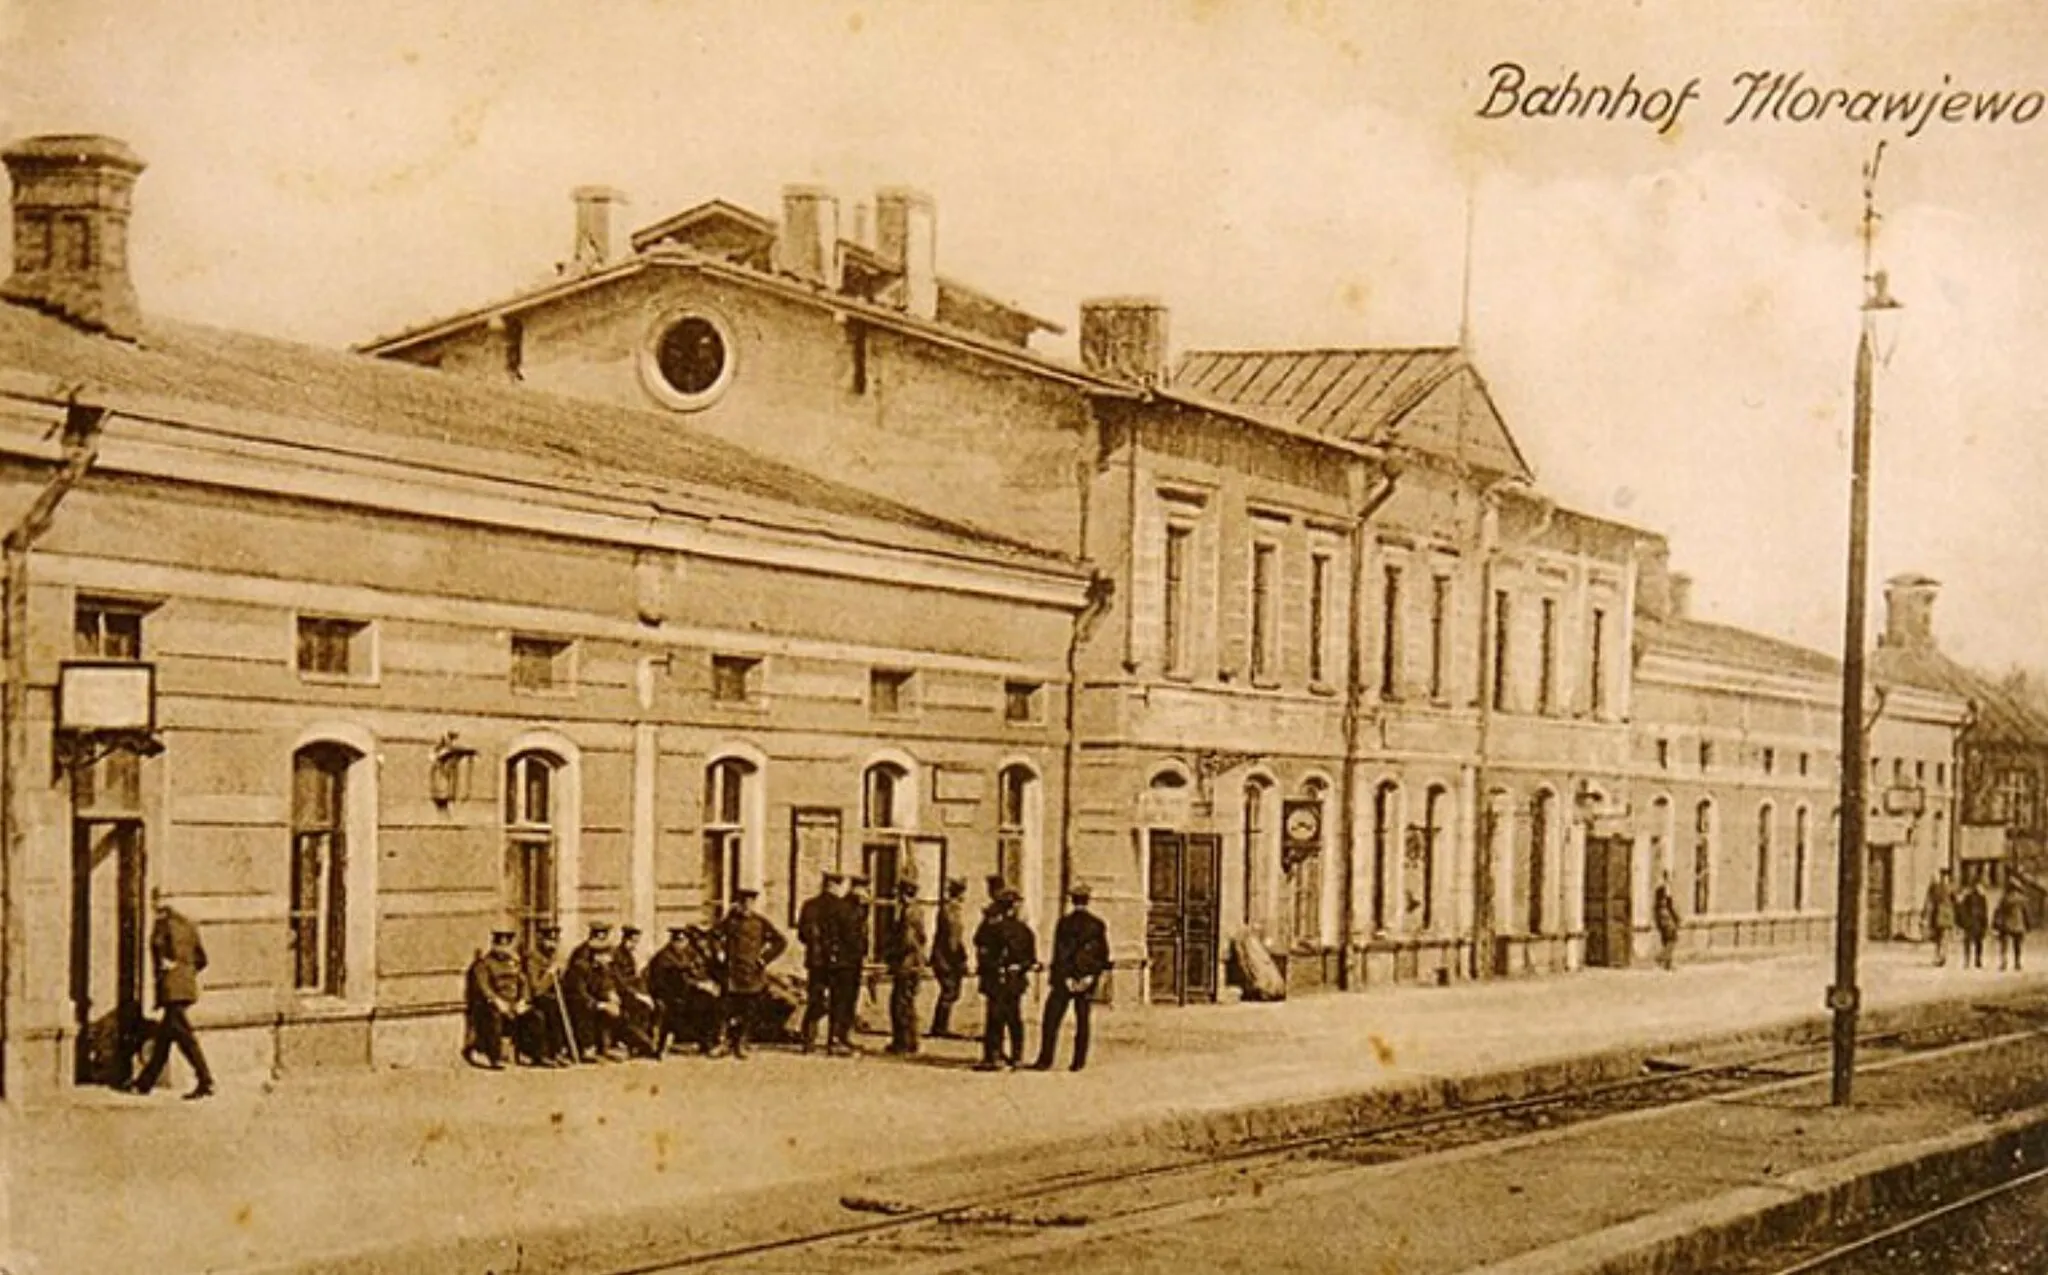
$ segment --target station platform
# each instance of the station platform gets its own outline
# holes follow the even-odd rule
[[[687,1056],[565,1070],[480,1071],[461,1065],[451,1032],[448,1067],[296,1078],[184,1103],[168,1088],[146,1098],[110,1093],[5,1120],[6,1212],[0,1267],[12,1275],[138,1271],[481,1271],[577,1269],[563,1254],[634,1252],[634,1246],[717,1240],[777,1201],[837,1199],[846,1184],[894,1170],[951,1165],[966,1189],[978,1174],[999,1175],[1051,1148],[1189,1147],[1291,1129],[1377,1092],[1411,1088],[1426,1078],[1484,1078],[1508,1087],[1602,1055],[1769,1031],[1820,1017],[1831,963],[1820,953],[1686,967],[1581,973],[1543,980],[1323,995],[1289,1002],[1100,1012],[1087,1071],[977,1073],[977,1043],[937,1040],[916,1060],[870,1052],[849,1060],[761,1047],[744,1061]],[[1869,1013],[2048,989],[2048,975],[1934,967],[1927,947],[1896,946],[1866,952],[1862,982]]]

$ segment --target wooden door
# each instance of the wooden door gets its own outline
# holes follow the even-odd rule
[[[1865,880],[1865,939],[1872,941],[1889,940],[1892,936],[1893,891],[1893,847],[1888,844],[1868,847]]]
[[[1629,965],[1632,954],[1633,918],[1632,845],[1622,838],[1587,838],[1585,849],[1584,903],[1587,965],[1620,969]]]
[[[74,1072],[75,1084],[110,1085],[130,1080],[145,1026],[146,916],[143,826],[139,820],[77,820],[73,826],[74,871],[71,984],[78,1033]]]
[[[1220,954],[1220,884],[1221,838],[1211,835],[1187,835],[1155,830],[1148,835],[1149,861],[1147,947],[1150,970],[1150,999],[1156,1003],[1181,1004],[1216,1000]]]

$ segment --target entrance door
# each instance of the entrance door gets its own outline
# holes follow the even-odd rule
[[[1212,835],[1187,835],[1155,830],[1149,835],[1149,863],[1147,943],[1150,972],[1150,999],[1156,1003],[1182,1004],[1216,1000],[1220,921],[1220,838]]]
[[[145,918],[145,862],[142,823],[138,820],[75,820],[71,974],[71,992],[78,1030],[73,1082],[83,1085],[112,1085],[130,1080],[144,1030]]]
[[[1872,942],[1892,939],[1893,883],[1893,847],[1889,845],[1868,846],[1865,880],[1865,937]]]
[[[1633,915],[1632,846],[1626,839],[1609,837],[1588,837],[1585,846],[1584,908],[1586,939],[1586,961],[1589,966],[1621,968],[1630,965],[1633,941]]]

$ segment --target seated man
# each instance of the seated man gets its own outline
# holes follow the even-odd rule
[[[610,926],[604,922],[591,922],[588,938],[573,951],[563,978],[563,990],[566,997],[577,1050],[582,1060],[615,1061],[624,1056],[619,1045],[622,1016],[621,999],[612,964]]]
[[[655,1056],[663,1056],[672,1045],[694,1040],[700,1053],[710,1055],[717,1041],[719,984],[716,957],[709,933],[697,927],[670,927],[669,942],[650,959],[645,975],[649,992],[656,1003],[658,1020],[655,1036]]]
[[[467,1037],[463,1051],[465,1060],[490,1069],[502,1069],[504,1062],[504,1039],[527,1007],[525,974],[519,957],[513,946],[517,930],[503,927],[492,932],[490,948],[476,957],[469,970],[466,982]]]
[[[558,947],[560,931],[556,925],[543,925],[537,929],[533,947],[522,958],[528,999],[526,1011],[514,1022],[514,1036],[517,1052],[523,1060],[534,1066],[563,1067],[573,1063]]]

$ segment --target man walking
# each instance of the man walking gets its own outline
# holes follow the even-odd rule
[[[189,1100],[204,1099],[215,1092],[212,1076],[199,1042],[186,1014],[199,997],[198,976],[209,962],[196,924],[171,907],[160,891],[152,891],[155,914],[150,943],[156,974],[156,995],[161,1014],[148,1063],[132,1088],[139,1095],[151,1092],[163,1073],[174,1043],[196,1075],[195,1088],[184,1096]]]
[[[1935,946],[1935,964],[1938,968],[1946,964],[1949,933],[1955,928],[1957,919],[1954,893],[1949,869],[1943,868],[1929,884],[1924,909],[1928,933]]]
[[[1995,910],[1993,922],[1999,942],[2001,972],[2007,968],[2007,957],[2009,951],[2013,970],[2023,970],[2022,959],[2023,941],[2029,925],[2028,909],[2018,886],[2009,880]]]
[[[829,1025],[836,1020],[834,1001],[836,987],[833,974],[844,962],[839,950],[845,928],[839,914],[846,904],[842,891],[845,879],[842,873],[830,871],[823,873],[818,893],[805,901],[797,916],[797,937],[804,950],[806,993],[800,1035],[802,1053],[812,1053],[817,1023],[822,1020],[828,1021],[828,1045],[834,1038]]]
[[[463,1051],[466,1062],[499,1071],[504,1067],[504,1041],[510,1027],[526,1009],[526,984],[521,962],[513,946],[516,935],[514,928],[493,929],[490,948],[475,958],[466,978],[466,1002],[469,1036]]]
[[[1989,928],[1989,907],[1979,883],[1973,879],[1957,902],[1957,920],[1963,943],[1963,963],[1965,968],[1982,969],[1985,936]]]
[[[1036,956],[1035,937],[1027,924],[1016,914],[1021,895],[1007,887],[999,892],[975,936],[980,990],[985,999],[987,1016],[983,1041],[983,1056],[976,1070],[1015,1069],[1022,1057],[1024,1034],[1020,1006]]]
[[[1033,1068],[1050,1071],[1054,1064],[1062,1024],[1070,1003],[1075,1015],[1076,1034],[1070,1071],[1083,1070],[1089,1051],[1093,991],[1110,963],[1106,924],[1089,910],[1091,890],[1087,882],[1078,882],[1070,889],[1071,910],[1056,924],[1047,998],[1042,1016],[1040,1049]]]
[[[890,1006],[891,1040],[887,1052],[908,1055],[919,1053],[917,999],[925,967],[926,930],[917,903],[918,885],[906,879],[898,884],[898,905],[890,934],[885,944],[884,958],[892,979]]]
[[[721,1012],[733,1057],[745,1059],[747,1036],[758,1014],[758,1005],[768,987],[768,968],[787,947],[787,940],[773,924],[752,909],[759,892],[747,886],[735,890],[733,907],[719,923],[716,933],[724,955]]]

